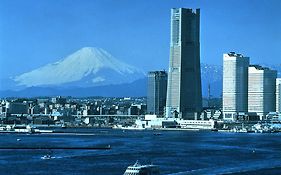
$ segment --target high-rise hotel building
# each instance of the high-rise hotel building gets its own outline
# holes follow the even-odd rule
[[[170,51],[170,55],[168,77],[167,97],[166,108],[166,117],[176,117],[176,114],[185,119],[194,119],[197,113],[201,112],[202,108],[202,98],[200,64],[200,9],[196,9],[196,12],[191,9],[179,8],[173,8],[171,11],[171,32]]]
[[[270,112],[274,112],[276,108],[276,82],[277,72],[276,70],[272,70],[268,68],[257,65],[250,65],[248,71],[249,76],[248,81],[248,112],[256,112],[259,117],[260,115],[260,120],[265,119],[267,114]]]
[[[249,61],[249,57],[245,57],[241,54],[237,54],[234,52],[229,52],[231,53],[224,54],[223,57],[223,118],[226,120],[236,120],[236,117],[238,113],[247,113],[248,111],[248,73]]]
[[[164,113],[164,108],[166,104],[166,100],[167,84],[167,73],[164,71],[152,71],[148,73],[148,86],[147,93],[148,91],[147,98],[147,112],[150,114],[163,115]]]
[[[277,78],[276,81],[276,112],[281,113],[281,78]]]

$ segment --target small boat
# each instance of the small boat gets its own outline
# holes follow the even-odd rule
[[[142,165],[137,161],[134,165],[130,166],[128,166],[128,167],[123,175],[160,175],[160,171],[158,166],[156,165],[148,164],[150,165]]]
[[[154,133],[155,137],[156,136],[162,135],[162,133]]]
[[[63,123],[61,126],[61,128],[64,128],[64,130],[67,126]]]
[[[40,158],[44,160],[54,159],[56,157],[53,157],[49,154],[47,154],[43,156]]]

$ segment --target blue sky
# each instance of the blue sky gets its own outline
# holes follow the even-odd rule
[[[231,51],[236,51],[250,57],[252,63],[281,64],[281,0],[207,0],[203,1],[197,0],[70,0],[0,0],[0,78],[17,75],[56,61],[83,47],[89,46],[103,48],[117,58],[128,63],[141,68],[145,71],[167,69],[169,57],[170,25],[170,9],[174,7],[201,8],[201,63],[222,64],[222,54]]]

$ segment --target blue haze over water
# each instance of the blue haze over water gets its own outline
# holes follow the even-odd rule
[[[123,174],[127,166],[134,164],[137,159],[142,163],[152,163],[160,166],[161,174],[165,174],[188,171],[188,174],[223,174],[229,172],[234,172],[238,174],[245,174],[248,172],[258,174],[280,174],[281,170],[281,133],[267,134],[225,133],[182,131],[160,131],[162,135],[154,135],[154,131],[128,131],[105,129],[107,130],[95,129],[67,129],[68,131],[85,132],[89,134],[33,134],[29,135],[25,134],[0,134],[0,146],[64,146],[68,147],[83,146],[101,146],[110,144],[112,149],[108,150],[53,150],[52,155],[56,159],[46,160],[40,158],[51,151],[45,150],[0,150],[0,174],[59,174],[81,174],[114,175]],[[16,140],[21,138],[21,142]]]

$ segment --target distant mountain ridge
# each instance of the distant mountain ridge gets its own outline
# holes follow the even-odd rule
[[[125,96],[146,96],[147,92],[147,75],[141,70],[135,67],[122,62],[118,60],[101,48],[85,47],[81,49],[55,63],[49,64],[23,74],[17,76],[12,79],[8,78],[0,80],[0,87],[7,87],[0,89],[0,97],[25,97],[48,96],[58,96],[56,95],[81,97],[94,96],[120,97]],[[202,93],[203,97],[208,97],[208,86],[210,86],[210,93],[211,97],[222,97],[222,85],[223,67],[219,65],[206,64],[202,63],[201,66]],[[278,71],[278,77],[281,77],[281,64],[272,65],[266,64],[259,64]]]
[[[223,71],[222,66],[218,65],[206,64],[202,63],[201,66],[201,73],[202,91],[202,96],[204,97],[208,97],[208,87],[210,84],[210,96],[213,97],[221,97],[222,93],[222,81]]]
[[[0,97],[25,97],[48,96],[58,96],[56,95],[69,96],[81,97],[94,96],[116,97],[129,96],[147,96],[147,77],[144,77],[130,83],[104,85],[91,87],[77,87],[73,86],[63,87],[57,86],[49,87],[35,86],[16,91],[10,90],[0,91]],[[208,84],[210,84],[212,97],[220,97],[222,92],[222,66],[205,64],[201,64],[202,93],[203,97],[208,97]]]
[[[120,84],[132,82],[140,78],[146,77],[143,71],[135,67],[120,61],[115,58],[110,54],[104,50],[100,48],[89,47],[85,47],[81,49],[59,61],[51,64],[48,64],[44,66],[17,76],[13,79],[17,84],[19,86],[31,87],[34,86],[64,86],[71,87],[69,86],[80,87],[87,87],[107,85],[114,84]]]
[[[96,86],[94,87],[83,87],[85,88],[79,87],[66,88],[52,87],[29,87],[19,91],[14,91],[8,90],[4,91],[0,91],[0,97],[28,97],[51,96],[62,96],[85,97],[97,96],[110,97],[128,97],[126,96],[137,97],[146,96],[146,92],[147,80],[144,78],[135,81],[131,83],[122,84],[114,85]]]

